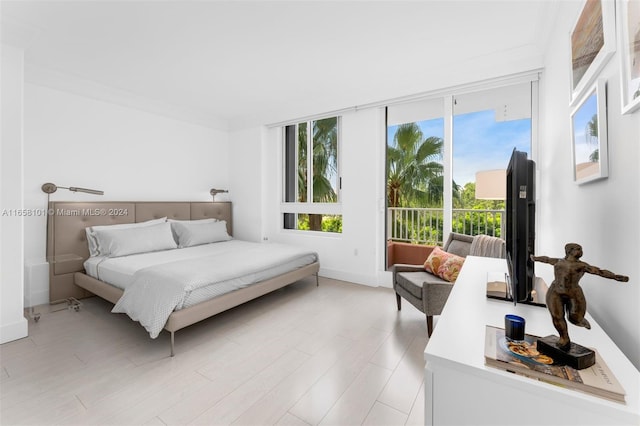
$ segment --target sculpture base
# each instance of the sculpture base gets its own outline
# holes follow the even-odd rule
[[[560,349],[557,343],[560,337],[551,335],[542,338],[538,338],[537,343],[537,350],[542,353],[547,355],[554,359],[556,363],[567,365],[579,370],[590,367],[595,364],[595,351],[575,343],[571,341],[569,350]]]

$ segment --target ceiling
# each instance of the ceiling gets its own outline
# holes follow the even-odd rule
[[[112,1],[1,1],[3,43],[21,45],[25,50],[25,80],[172,115],[216,128],[234,129],[277,122],[362,105],[501,75],[503,71],[540,66],[554,9],[552,1],[501,0],[437,1]]]

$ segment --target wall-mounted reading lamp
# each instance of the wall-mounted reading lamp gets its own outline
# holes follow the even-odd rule
[[[80,192],[92,194],[97,195],[104,195],[104,191],[77,187],[65,187],[57,186],[52,183],[46,183],[41,186],[42,191],[48,194],[51,194],[57,191],[58,188],[65,189],[74,192]]]
[[[228,190],[216,189],[214,188],[210,190],[210,193],[212,197],[214,202],[215,202],[215,198],[217,194],[226,193],[230,192]]]

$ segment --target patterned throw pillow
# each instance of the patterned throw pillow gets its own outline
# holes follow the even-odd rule
[[[425,270],[449,282],[455,282],[464,262],[464,258],[444,251],[439,247],[435,247],[425,262],[424,265]]]

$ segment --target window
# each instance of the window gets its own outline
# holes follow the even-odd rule
[[[444,105],[442,99],[432,99],[398,105],[388,109],[387,124],[387,199],[388,213],[387,224],[388,240],[434,244],[442,239],[443,221],[443,193]]]
[[[285,229],[307,230],[338,233],[342,233],[342,217],[339,213],[340,190],[339,163],[339,117],[332,117],[289,125],[284,128],[284,195],[285,211],[283,215]]]
[[[452,181],[452,231],[469,235],[486,234],[498,237],[503,236],[505,202],[504,197],[505,183],[504,172],[514,148],[528,153],[531,159],[532,135],[532,82],[524,82],[455,96],[453,104]],[[492,188],[501,195],[490,194],[476,197],[476,181],[478,176],[487,173],[494,173],[501,178],[502,188]],[[485,181],[482,190],[492,192]]]
[[[469,235],[486,234],[503,237],[504,196],[496,192],[492,180],[481,179],[486,176],[499,176],[503,174],[514,148],[528,153],[532,159],[535,146],[537,121],[537,75],[515,77],[482,87],[459,88],[460,94],[450,93],[393,105],[387,107],[387,128],[386,177],[387,201],[386,240],[430,244],[443,244],[451,231]],[[482,184],[476,199],[476,176]],[[505,177],[497,177],[497,190]]]

